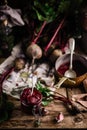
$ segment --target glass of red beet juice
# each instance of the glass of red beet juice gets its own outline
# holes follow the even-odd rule
[[[29,114],[34,114],[32,113],[34,107],[40,107],[41,106],[41,102],[42,102],[42,94],[39,92],[39,90],[36,89],[35,87],[33,91],[33,93],[32,93],[32,88],[25,88],[22,93],[20,97],[20,101],[21,101],[21,107],[22,107],[22,109],[25,112]],[[32,94],[31,93],[32,93]]]

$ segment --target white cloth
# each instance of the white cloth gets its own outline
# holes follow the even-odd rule
[[[17,26],[15,25],[19,26],[23,26],[25,24],[21,16],[21,14],[22,14],[20,9],[14,9],[7,5],[3,5],[5,6],[0,6],[0,12],[4,14],[1,16],[0,15],[0,20],[4,20],[4,18],[8,19],[8,26],[10,27]],[[10,19],[9,17],[10,15]]]

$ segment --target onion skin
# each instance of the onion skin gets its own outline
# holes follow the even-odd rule
[[[28,46],[26,50],[26,55],[31,58],[40,59],[42,56],[42,49],[36,44],[32,44]]]

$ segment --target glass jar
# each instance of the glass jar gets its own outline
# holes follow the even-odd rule
[[[25,88],[22,93],[20,97],[22,111],[23,111],[29,114],[33,114],[33,110],[35,107],[38,108],[41,106],[42,98],[42,94],[39,92],[40,91],[35,88],[34,89],[32,94],[31,95],[32,89],[33,88]]]

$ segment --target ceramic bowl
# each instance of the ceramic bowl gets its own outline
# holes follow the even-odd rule
[[[72,79],[69,78],[65,81],[64,81],[63,85],[72,86],[77,86],[81,84],[83,80],[87,77],[87,59],[84,57],[78,54],[74,53],[73,56],[73,68],[76,72],[77,75],[76,78]],[[64,72],[69,68],[70,58],[70,54],[68,53],[66,54],[64,54],[58,58],[57,59],[55,63],[55,70],[58,81],[60,80],[60,78],[64,77]],[[74,81],[76,82],[73,82]]]

